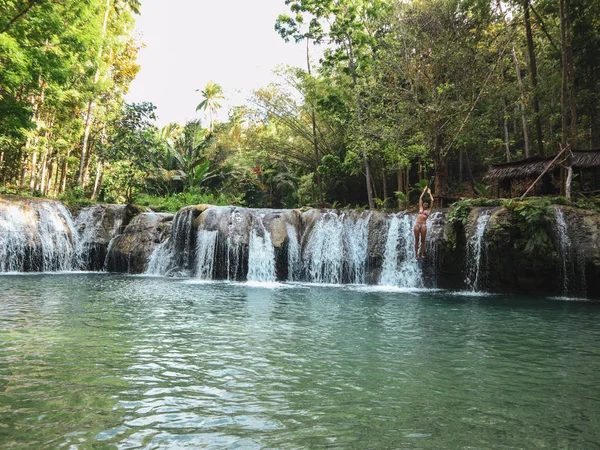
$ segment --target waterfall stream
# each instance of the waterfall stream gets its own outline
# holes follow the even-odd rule
[[[0,271],[4,272],[55,271],[67,271],[73,268],[75,245],[74,225],[70,214],[66,207],[60,203],[51,201],[12,204],[0,209]]]
[[[577,297],[584,296],[586,291],[586,284],[584,268],[579,260],[577,252],[571,241],[569,230],[562,210],[558,207],[554,207],[555,225],[555,237],[560,261],[559,270],[561,281],[561,294],[565,296]]]
[[[414,222],[408,214],[395,214],[389,222],[388,232],[386,242],[384,259],[380,281],[379,285],[417,288],[422,287],[423,285],[421,268],[419,262],[415,257],[414,242]]]
[[[473,293],[488,288],[500,292],[533,288],[570,297],[597,297],[596,264],[597,219],[593,212],[583,212],[567,207],[553,206],[547,231],[555,247],[533,241],[527,245],[540,246],[542,258],[527,277],[520,277],[504,265],[513,263],[508,253],[521,244],[517,221],[500,208],[475,208],[464,230],[449,223],[444,209],[432,214],[428,221],[426,260],[415,260],[413,229],[416,217],[405,212],[391,214],[383,211],[254,209],[234,206],[194,206],[183,208],[174,216],[140,212],[138,208],[122,205],[95,205],[82,209],[73,218],[67,207],[57,201],[0,195],[0,272],[108,271],[197,278],[203,280],[220,280],[262,282],[287,281],[323,284],[376,284],[406,288],[437,287],[455,289],[462,283]],[[494,243],[488,249],[487,239]]]
[[[297,281],[300,279],[302,266],[301,259],[301,250],[296,229],[290,224],[286,222],[286,228],[288,239],[288,281]]]
[[[491,216],[491,210],[483,210],[477,219],[474,230],[469,239],[467,245],[466,276],[465,282],[469,289],[474,292],[478,292],[480,290],[481,276],[481,261],[485,251],[485,234],[488,223]]]
[[[272,282],[276,281],[275,264],[275,255],[273,245],[270,236],[263,223],[260,214],[254,217],[252,229],[250,234],[248,264],[248,273],[247,277],[248,281],[261,282]]]
[[[213,279],[214,264],[216,256],[217,231],[198,230],[197,236],[196,259],[197,257],[196,278],[203,280],[209,280]]]
[[[365,282],[366,276],[368,237],[370,213],[362,213],[358,218],[343,213],[339,215],[330,211],[319,216],[309,235],[304,237],[303,258],[304,269],[306,281],[317,283],[336,284],[344,283],[361,284]]]

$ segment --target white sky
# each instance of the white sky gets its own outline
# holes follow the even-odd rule
[[[175,121],[182,123],[196,117],[203,118],[194,110],[203,97],[196,89],[202,90],[209,81],[214,81],[223,87],[227,98],[219,118],[226,121],[227,106],[243,104],[253,89],[265,86],[276,77],[271,73],[278,65],[285,64],[306,68],[305,44],[286,43],[273,28],[279,14],[288,11],[283,0],[143,0],[141,15],[137,19],[136,30],[147,47],[140,51],[138,61],[141,65],[141,70],[132,84],[126,99],[130,102],[150,101],[156,105],[159,126]]]

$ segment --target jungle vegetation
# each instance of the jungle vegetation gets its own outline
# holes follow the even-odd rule
[[[129,104],[123,99],[139,68],[135,58],[142,44],[133,37],[133,26],[141,5],[139,0],[0,0],[0,193],[23,193],[72,201],[133,202],[168,211],[192,203],[238,204],[253,207],[350,206],[377,208],[405,207],[424,184],[432,184],[438,197],[485,196],[487,187],[480,182],[489,164],[556,153],[561,145],[579,149],[600,149],[600,0],[281,0],[288,12],[272,20],[282,40],[320,44],[325,50],[319,63],[312,63],[307,44],[307,66],[279,68],[279,82],[257,89],[247,103],[230,109],[227,121],[216,121],[216,114],[226,93],[215,79],[198,92],[198,109],[204,118],[159,128],[154,123],[155,108],[151,103]]]

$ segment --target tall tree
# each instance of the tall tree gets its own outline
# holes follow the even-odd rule
[[[196,108],[196,111],[204,111],[209,121],[209,130],[213,132],[216,113],[221,107],[221,103],[218,101],[225,99],[222,86],[210,80],[201,92],[203,99]]]

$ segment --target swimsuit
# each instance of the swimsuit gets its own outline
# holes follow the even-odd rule
[[[426,210],[420,210],[419,213],[419,215],[422,214],[426,216],[426,218],[428,218],[429,212]],[[420,230],[424,225],[425,227],[427,226],[426,223],[424,224],[418,224],[414,225]]]

